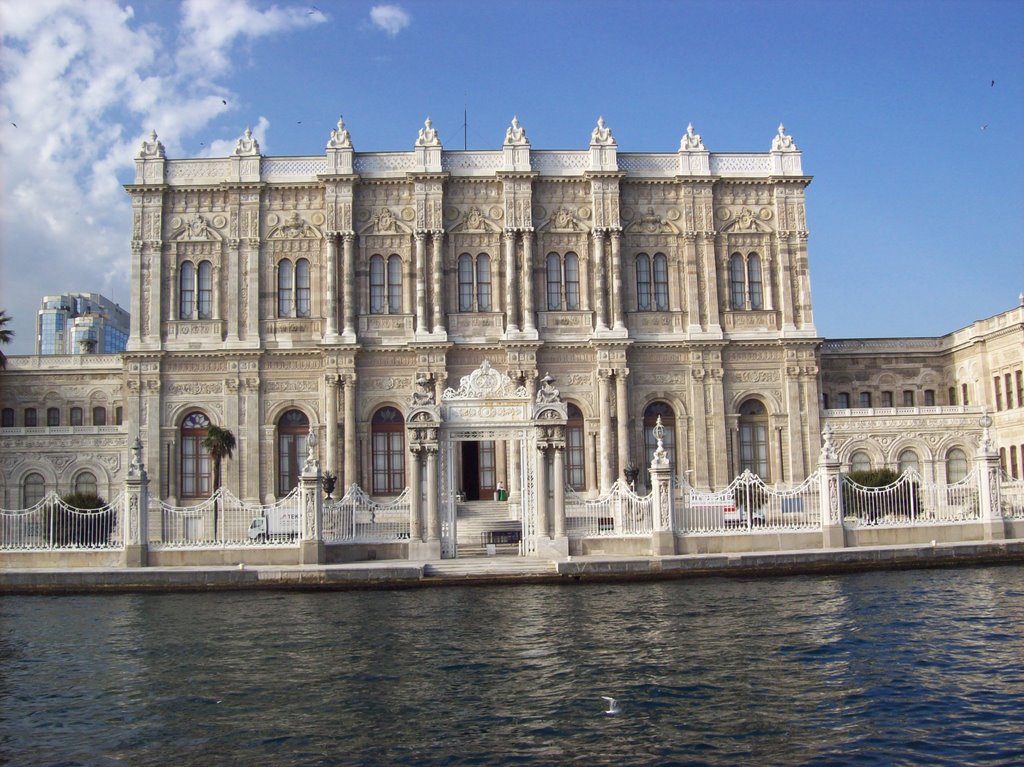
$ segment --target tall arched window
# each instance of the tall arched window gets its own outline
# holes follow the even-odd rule
[[[477,256],[476,270],[477,288],[477,311],[483,312],[487,312],[491,311],[491,276],[490,259],[488,254],[482,253]]]
[[[913,449],[906,449],[899,454],[898,461],[898,469],[900,473],[904,473],[911,469],[920,474],[920,464],[918,455]]]
[[[277,282],[278,304],[278,317],[287,317],[292,316],[293,306],[293,295],[294,281],[293,266],[290,260],[286,259],[282,259],[278,265],[278,278]]]
[[[189,261],[184,261],[181,265],[179,271],[179,319],[185,320],[194,319],[195,297],[195,266]]]
[[[565,255],[564,263],[565,283],[565,309],[571,311],[575,311],[580,309],[580,287],[579,260],[577,254],[570,252]]]
[[[651,301],[652,287],[650,258],[647,254],[641,253],[636,257],[636,277],[637,299],[637,311],[650,311],[652,307]]]
[[[388,313],[395,314],[402,312],[402,261],[400,256],[396,255],[392,255],[388,257],[387,268],[388,290]]]
[[[584,421],[582,413],[576,405],[568,402],[567,409],[566,442],[566,483],[574,490],[586,490],[585,467],[585,438]]]
[[[750,302],[750,307],[753,311],[763,309],[762,277],[760,260],[758,254],[752,253],[748,256],[747,268],[748,278],[748,291]]]
[[[648,487],[650,487],[649,468],[657,446],[654,430],[659,416],[664,429],[663,446],[671,463],[675,466],[674,446],[676,422],[674,411],[669,404],[661,401],[649,403],[644,412],[643,427],[645,451],[645,467],[648,477]]]
[[[557,253],[549,253],[547,257],[547,308],[551,311],[577,311],[580,307],[580,289],[579,262],[577,254],[568,251],[563,257]]]
[[[405,486],[404,472],[405,464],[404,438],[405,432],[404,418],[398,410],[389,406],[381,408],[374,413],[371,423],[372,443],[372,485],[374,494],[389,495],[401,493]]]
[[[45,481],[42,475],[38,473],[29,473],[24,479],[22,485],[22,508],[30,508],[43,499],[45,492]]]
[[[947,482],[950,483],[958,482],[966,478],[968,471],[968,460],[965,452],[959,448],[951,448],[946,455],[946,464]]]
[[[309,428],[309,419],[303,412],[294,409],[286,412],[278,419],[277,430],[277,459],[278,471],[277,492],[278,496],[285,496],[297,486],[306,451]]]
[[[386,313],[385,291],[385,263],[382,255],[376,255],[370,258],[370,312],[373,314],[382,314]]]
[[[211,491],[211,464],[209,455],[202,445],[210,425],[209,419],[203,413],[196,411],[186,416],[180,429],[180,454],[181,460],[180,483],[180,493],[182,498],[198,498],[210,496]]]
[[[198,272],[198,319],[210,319],[212,316],[213,292],[212,265],[210,261],[205,260],[199,263]]]
[[[296,262],[295,271],[295,316],[301,318],[307,318],[311,316],[311,287],[310,262],[306,259],[300,259]]]
[[[98,495],[98,488],[96,476],[91,471],[84,471],[75,476],[73,485],[75,493],[81,494]]]
[[[730,304],[732,309],[737,310],[741,310],[745,308],[745,293],[744,266],[742,256],[735,252],[730,259]]]
[[[106,409],[101,406],[93,407],[92,414],[92,423],[96,426],[102,426],[106,425]]]
[[[47,409],[47,426],[60,426],[60,410],[56,407],[51,407]]]
[[[547,306],[548,310],[555,311],[560,310],[562,306],[561,291],[562,287],[561,278],[561,260],[557,253],[549,253],[547,257]]]
[[[459,312],[471,312],[473,308],[473,265],[472,258],[467,252],[459,256],[458,267]]]
[[[872,469],[870,456],[865,451],[858,451],[851,454],[850,465],[851,472],[860,472],[869,471]]]
[[[666,311],[669,307],[668,282],[668,274],[667,257],[662,253],[656,253],[653,260],[654,294],[654,308],[658,311]]]
[[[749,470],[766,482],[771,482],[768,452],[768,415],[763,402],[750,398],[741,404],[739,410],[739,471]]]

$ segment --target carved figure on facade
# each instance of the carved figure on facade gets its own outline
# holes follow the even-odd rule
[[[695,134],[693,125],[689,122],[686,133],[683,136],[680,143],[680,151],[707,151],[703,145],[701,135]]]
[[[319,472],[319,463],[316,457],[316,450],[318,442],[314,425],[311,421],[307,438],[307,453],[305,462],[302,471],[303,474],[309,474]]]
[[[391,210],[387,207],[383,207],[374,219],[374,228],[377,233],[393,233],[397,232],[397,221]]]
[[[591,145],[609,145],[616,144],[610,128],[606,127],[603,116],[599,116],[596,127],[592,132],[591,141]]]
[[[561,402],[560,392],[554,385],[556,379],[548,373],[541,380],[541,386],[537,393],[535,402],[538,404],[548,404]]]
[[[150,134],[148,141],[144,139],[141,143],[137,157],[140,159],[156,159],[165,157],[165,152],[163,144],[159,141],[155,129]]]
[[[785,126],[780,122],[777,135],[773,138],[772,147],[772,151],[797,151],[797,148],[791,136],[785,134]]]
[[[525,133],[525,129],[520,126],[517,116],[514,116],[510,125],[506,132],[505,141],[505,145],[530,145]]]
[[[418,406],[427,405],[431,405],[435,403],[435,394],[432,380],[429,377],[420,375],[416,381],[417,389],[413,394],[412,400],[413,404]]]
[[[446,388],[442,396],[442,400],[463,399],[528,399],[529,395],[525,386],[517,385],[515,381],[493,369],[488,360],[484,360],[478,369],[460,379],[460,385],[458,389]]]
[[[433,128],[431,118],[427,117],[424,124],[424,127],[420,129],[416,143],[417,146],[441,146],[437,131]]]
[[[349,131],[345,127],[344,119],[340,116],[339,117],[336,128],[331,130],[330,139],[327,145],[328,149],[351,149],[353,146],[351,140]]]
[[[822,431],[822,445],[820,459],[823,462],[838,462],[838,455],[833,440],[833,431],[831,425],[827,424]]]
[[[268,239],[289,239],[312,238],[317,236],[317,231],[310,225],[306,223],[298,212],[293,212],[284,222],[269,234]]]
[[[252,156],[259,155],[260,151],[258,141],[254,138],[250,127],[247,127],[242,137],[237,140],[234,152],[234,156]]]

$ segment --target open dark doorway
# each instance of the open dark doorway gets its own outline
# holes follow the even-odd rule
[[[496,487],[496,468],[495,443],[491,441],[473,442],[461,442],[461,458],[462,488],[467,501],[488,500],[493,500]]]

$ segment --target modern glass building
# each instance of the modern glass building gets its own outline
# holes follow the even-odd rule
[[[44,296],[37,314],[37,354],[48,355],[95,353],[117,353],[125,350],[130,328],[130,321],[128,312],[102,295],[93,293],[69,293]]]

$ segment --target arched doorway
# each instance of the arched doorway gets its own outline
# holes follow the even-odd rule
[[[301,411],[293,409],[287,411],[279,418],[277,426],[277,463],[278,469],[277,496],[282,497],[288,495],[298,484],[306,452],[309,428],[309,418]]]
[[[748,470],[767,483],[771,481],[769,458],[768,425],[768,413],[763,403],[756,399],[748,399],[741,404],[739,410],[739,473]]]

